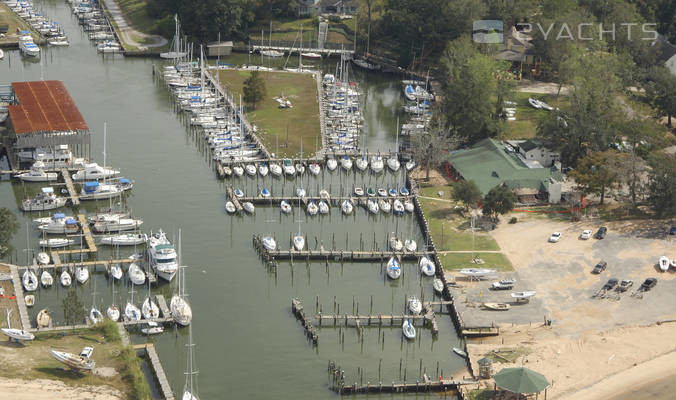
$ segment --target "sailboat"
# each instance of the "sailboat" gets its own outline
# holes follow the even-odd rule
[[[192,319],[192,310],[186,299],[185,292],[185,271],[184,273],[185,266],[180,266],[181,262],[181,230],[179,230],[179,243],[178,260],[179,266],[178,289],[178,293],[173,296],[170,301],[170,307],[171,315],[177,323],[183,326],[189,325]]]
[[[34,291],[37,289],[38,285],[38,279],[34,272],[30,269],[25,269],[27,270],[23,273],[22,280],[23,286],[25,291]]]
[[[7,328],[0,329],[0,331],[11,339],[15,339],[18,343],[19,340],[29,341],[27,340],[34,340],[34,335],[30,332],[19,329],[13,328],[10,327],[10,318],[11,310],[7,308]]]
[[[351,214],[353,210],[353,206],[351,202],[347,199],[342,202],[341,207],[343,214],[347,215]]]
[[[172,41],[173,47],[173,51],[168,52],[160,53],[160,57],[164,59],[172,59],[176,60],[186,56],[186,53],[180,51],[180,26],[177,15],[176,13],[174,17],[175,23],[175,33],[174,37]]]
[[[141,310],[144,318],[149,319],[159,318],[159,308],[155,302],[152,299],[149,290],[149,294],[143,302]]]
[[[398,279],[401,275],[401,265],[397,258],[393,255],[389,260],[387,264],[387,274],[390,278],[394,280]]]
[[[424,256],[420,259],[419,264],[422,273],[427,276],[434,276],[436,268],[434,263],[428,256]]]
[[[51,274],[45,269],[41,274],[41,278],[40,278],[42,286],[46,288],[52,287],[53,283],[53,278]]]
[[[132,285],[131,296],[131,300],[127,302],[124,313],[127,320],[132,321],[138,321],[140,320],[142,315],[140,310],[133,303],[133,298],[134,290],[133,292],[133,287]]]
[[[75,268],[75,274],[76,280],[82,284],[84,284],[89,278],[89,272],[86,266],[79,266]]]
[[[107,308],[106,313],[109,319],[113,321],[118,321],[120,317],[120,311],[118,307],[116,306],[115,301],[115,295],[116,291],[114,289],[113,291],[113,300],[111,305]]]
[[[68,287],[71,285],[72,281],[72,279],[69,273],[66,269],[64,269],[61,274],[60,277],[60,281],[63,287]]]
[[[199,400],[197,393],[197,387],[194,377],[199,373],[194,368],[195,361],[194,360],[194,346],[192,336],[192,327],[189,327],[189,342],[186,346],[188,347],[187,368],[186,374],[186,380],[184,386],[182,400]]]
[[[293,237],[293,243],[294,247],[297,251],[301,251],[304,249],[305,243],[305,239],[301,232],[301,222],[300,215],[302,215],[301,211],[300,198],[298,203],[299,209],[298,231]]]
[[[409,318],[403,323],[402,327],[402,331],[405,337],[410,340],[415,338],[416,336],[416,332],[415,328],[411,322]]]

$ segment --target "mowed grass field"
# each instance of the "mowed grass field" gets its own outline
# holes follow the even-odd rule
[[[321,136],[317,87],[315,78],[309,74],[272,71],[260,71],[261,75],[265,81],[266,95],[262,103],[256,105],[256,109],[247,111],[247,116],[250,122],[258,127],[257,134],[270,152],[276,152],[277,138],[279,145],[278,157],[294,157],[299,155],[302,139],[304,155],[310,155],[321,147]],[[242,93],[243,82],[250,76],[250,71],[219,70],[219,78],[222,86],[234,94],[236,100]],[[280,109],[278,102],[272,98],[284,95],[292,104],[292,108]]]

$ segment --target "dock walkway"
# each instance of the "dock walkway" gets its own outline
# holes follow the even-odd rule
[[[172,390],[165,373],[156,350],[153,343],[147,343],[149,344],[134,345],[135,350],[145,350],[150,362],[154,374],[159,383],[163,398],[167,400],[174,400],[175,398]]]
[[[16,299],[23,330],[28,331],[32,329],[30,322],[24,298],[23,286],[21,280],[17,266],[10,266],[10,271],[14,288]]]
[[[73,206],[79,206],[80,204],[79,196],[75,190],[73,182],[68,169],[64,168],[60,170],[60,171],[63,178],[71,200]]]

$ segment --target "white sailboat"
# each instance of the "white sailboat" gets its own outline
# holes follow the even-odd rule
[[[34,272],[30,269],[26,269],[23,274],[22,276],[22,280],[23,286],[25,291],[34,291],[37,289],[38,285],[38,279]]]
[[[389,239],[389,245],[392,251],[397,251],[397,252],[402,250],[403,248],[403,244],[395,235],[393,231]]]
[[[66,269],[64,269],[61,274],[60,277],[60,281],[62,286],[65,287],[70,287],[70,286],[72,283],[72,279],[69,273]]]
[[[396,257],[392,256],[389,260],[387,264],[387,274],[390,278],[394,280],[398,279],[401,275],[401,265],[399,261]]]
[[[79,266],[75,268],[75,276],[76,280],[82,284],[84,284],[89,278],[89,272],[86,266]]]
[[[96,324],[102,321],[103,321],[103,315],[98,309],[96,306],[95,295],[96,297],[96,281],[94,281],[94,290],[92,293],[93,303],[91,309],[90,308],[89,318],[92,323],[92,324]]]
[[[75,241],[71,239],[61,238],[51,238],[49,239],[45,239],[39,240],[39,244],[41,247],[56,248],[66,247],[75,243]]]
[[[263,247],[269,251],[274,251],[276,248],[276,243],[275,239],[271,236],[264,236],[261,241]]]
[[[66,365],[74,370],[83,370],[88,371],[93,370],[95,366],[95,362],[88,358],[82,356],[56,350],[50,349],[52,356],[60,362]]]
[[[186,379],[183,391],[182,400],[199,400],[197,392],[196,378],[194,378],[198,373],[194,367],[195,362],[194,359],[194,346],[192,336],[192,327],[189,327],[189,343],[185,346],[189,348],[188,349],[187,366],[185,376],[186,374]]]
[[[108,307],[106,311],[107,317],[113,321],[118,321],[120,317],[120,311],[118,307],[116,306],[115,301],[115,295],[116,291],[114,289],[113,291],[113,297],[112,304]]]
[[[416,336],[416,332],[415,328],[409,319],[408,319],[403,323],[402,327],[402,331],[405,337],[410,340],[414,339]]]
[[[410,297],[407,302],[409,310],[412,314],[416,315],[421,313],[422,311],[422,303],[418,298],[414,297]]]
[[[42,285],[44,288],[48,288],[52,286],[54,281],[52,276],[47,270],[43,270],[41,274],[40,280]]]
[[[142,314],[145,319],[154,319],[159,318],[159,308],[156,303],[152,300],[149,289],[149,294],[144,301],[141,308]]]
[[[10,323],[10,318],[11,310],[7,308],[7,328],[0,329],[4,335],[8,336],[10,339],[14,339],[17,341],[22,340],[26,341],[33,340],[35,338],[33,334],[27,331],[21,329],[11,328]]]
[[[128,271],[128,276],[130,281],[135,285],[143,285],[146,279],[146,275],[145,273],[136,262],[132,262],[129,266]]]
[[[132,285],[131,295],[131,299],[126,303],[124,314],[125,314],[125,318],[130,321],[138,321],[141,319],[142,315],[140,310],[133,303],[133,298],[134,290],[133,292],[133,287]]]
[[[353,206],[351,202],[348,200],[344,200],[341,205],[341,209],[344,215],[349,215],[351,214],[353,210]]]
[[[409,252],[415,252],[417,249],[417,244],[415,240],[413,239],[409,239],[404,242],[404,248]]]
[[[428,256],[424,256],[420,258],[419,265],[422,273],[427,276],[434,276],[436,268],[434,263]]]
[[[142,244],[146,242],[148,238],[146,234],[140,233],[133,234],[132,233],[118,235],[108,236],[101,238],[100,244],[104,245],[119,246],[129,246],[138,245]]]
[[[192,310],[186,299],[185,290],[185,266],[179,266],[178,293],[173,296],[170,301],[170,309],[171,315],[175,322],[183,326],[189,325],[192,319]],[[179,265],[181,260],[181,230],[179,230],[179,251],[178,253]]]

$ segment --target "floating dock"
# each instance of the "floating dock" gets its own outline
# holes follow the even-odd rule
[[[160,389],[162,393],[162,397],[167,400],[173,400],[175,399],[174,395],[163,368],[158,355],[153,344],[149,342],[149,344],[134,345],[134,349],[139,350],[145,350],[150,362],[154,374],[160,386]]]
[[[63,178],[71,200],[73,206],[79,206],[80,204],[79,196],[75,190],[73,182],[68,170],[64,168],[60,170],[60,171]]]

